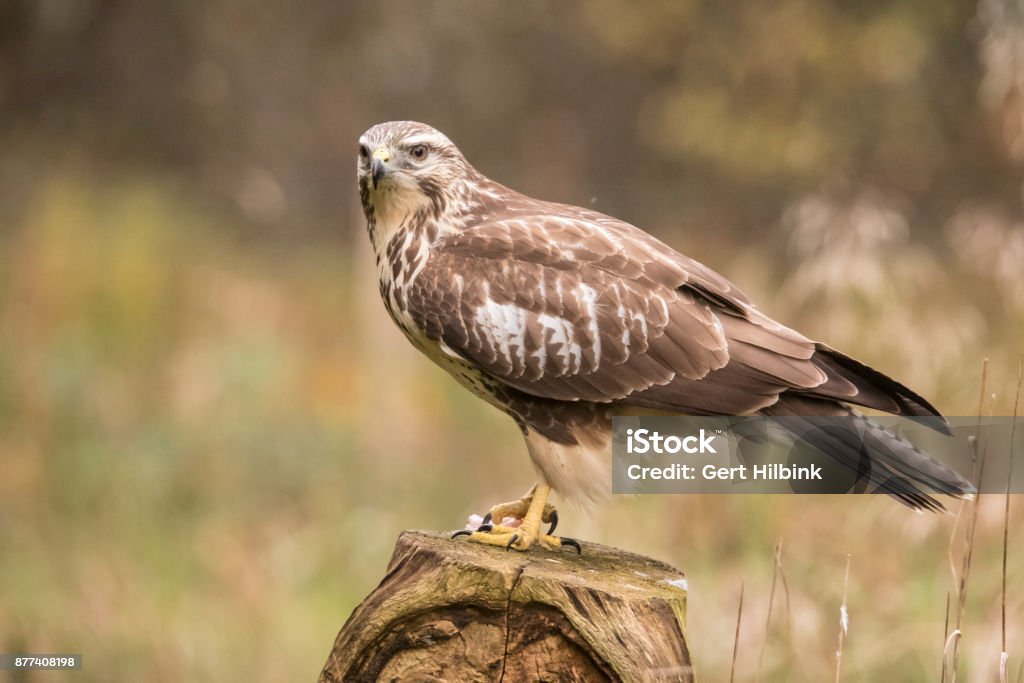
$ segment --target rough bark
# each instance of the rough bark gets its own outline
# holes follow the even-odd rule
[[[363,681],[694,681],[685,634],[686,583],[682,573],[667,564],[609,547],[585,542],[581,556],[567,549],[557,553],[538,548],[522,553],[456,540],[437,532],[407,531],[400,535],[387,571],[379,586],[356,608],[339,633],[319,682]]]

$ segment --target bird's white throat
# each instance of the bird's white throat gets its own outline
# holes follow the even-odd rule
[[[371,191],[370,197],[374,214],[374,229],[372,233],[373,247],[379,263],[383,259],[389,243],[403,227],[410,227],[416,215],[429,204],[429,200],[420,192],[402,187],[385,186]]]

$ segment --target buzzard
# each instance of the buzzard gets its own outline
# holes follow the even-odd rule
[[[380,294],[388,313],[412,344],[476,395],[509,415],[520,428],[540,481],[521,499],[493,507],[478,531],[466,532],[471,540],[525,551],[535,543],[554,548],[578,543],[552,535],[558,516],[547,500],[551,489],[575,499],[598,499],[610,493],[611,416],[654,414],[812,416],[851,415],[850,403],[900,415],[932,417],[938,429],[948,430],[945,420],[924,398],[897,382],[822,343],[811,340],[763,314],[729,280],[628,223],[588,209],[529,198],[479,173],[444,134],[422,123],[403,121],[378,124],[359,139],[357,169],[361,201],[378,269]],[[912,481],[953,496],[969,495],[974,488],[959,475],[893,436],[891,446],[875,463],[877,486],[913,508],[942,509]],[[489,523],[508,516],[521,521],[517,527]],[[830,452],[835,458],[850,458],[850,453]]]

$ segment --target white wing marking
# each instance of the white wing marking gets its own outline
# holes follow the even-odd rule
[[[600,364],[601,350],[601,344],[596,307],[597,295],[596,291],[582,282],[579,286],[580,300],[584,306],[589,330],[592,336],[593,361],[595,369]]]
[[[482,330],[491,346],[497,350],[511,368],[517,366],[513,359],[513,352],[520,367],[526,368],[526,350],[525,343],[527,311],[513,304],[500,304],[488,299],[485,304],[476,309],[475,320]]]
[[[572,323],[564,318],[547,314],[540,314],[537,321],[543,328],[542,336],[545,340],[545,344],[550,343],[558,346],[556,353],[561,358],[564,374],[574,374],[580,369],[582,357],[582,350],[575,338],[575,333]],[[550,338],[545,332],[551,331]]]

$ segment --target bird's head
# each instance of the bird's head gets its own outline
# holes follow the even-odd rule
[[[364,212],[368,218],[378,222],[395,222],[419,211],[441,214],[451,198],[457,194],[472,170],[459,150],[445,135],[425,124],[407,121],[380,123],[366,131],[359,139],[357,169],[358,180]]]

